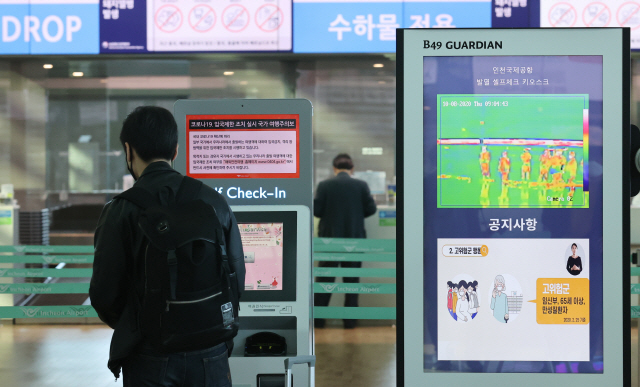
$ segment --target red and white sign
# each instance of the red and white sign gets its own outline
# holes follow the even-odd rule
[[[263,0],[146,0],[147,18],[146,26],[147,32],[147,50],[153,52],[272,52],[292,50],[292,22],[293,2],[289,0],[285,1]]]
[[[634,30],[640,27],[640,4],[636,2],[627,2],[619,7],[617,14],[617,18],[618,24],[622,27],[629,27]]]
[[[574,7],[570,4],[562,2],[554,5],[549,12],[549,17],[548,15],[549,22],[552,27],[573,27],[577,20],[577,13]]]
[[[612,14],[610,9],[606,4],[599,2],[595,2],[586,6],[583,11],[582,15],[585,26],[590,27],[604,27],[608,26],[612,18]]]
[[[182,13],[179,8],[173,5],[166,5],[159,8],[155,16],[155,23],[158,28],[163,31],[171,33],[177,31],[181,26],[183,22],[183,17]]]
[[[299,115],[262,114],[260,115],[191,115],[186,117],[186,134],[187,144],[186,155],[187,175],[196,178],[296,178],[300,177],[299,162]]]
[[[540,27],[577,27],[581,28],[588,27],[629,27],[631,31],[631,49],[640,49],[640,0],[540,0]]]
[[[222,16],[222,20],[225,27],[228,31],[235,32],[240,32],[247,28],[249,24],[249,13],[247,9],[243,6],[238,4],[232,4],[226,8],[223,12]]]
[[[275,31],[279,29],[283,22],[284,16],[283,12],[278,6],[271,4],[265,4],[259,8],[256,12],[255,19],[257,25],[262,31],[269,32]]]
[[[206,32],[210,30],[215,26],[216,22],[216,14],[214,10],[209,6],[205,4],[201,4],[192,8],[189,14],[189,23],[192,29],[198,32]]]

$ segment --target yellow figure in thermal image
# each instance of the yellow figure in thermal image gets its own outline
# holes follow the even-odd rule
[[[556,149],[553,155],[550,160],[550,167],[549,171],[552,177],[553,184],[558,184],[562,179],[563,172],[566,165],[566,158],[563,154],[563,149]]]
[[[507,198],[508,190],[509,175],[511,163],[508,156],[508,152],[506,150],[502,152],[502,156],[499,161],[498,171],[500,172],[502,181],[502,190],[500,198],[505,199]]]
[[[543,153],[540,157],[539,159],[540,163],[540,174],[538,180],[539,181],[546,181],[548,180],[551,155],[550,157],[550,151],[549,149],[545,149]]]
[[[490,178],[490,171],[489,164],[491,159],[491,155],[486,146],[482,146],[482,151],[481,151],[479,159],[483,178]]]
[[[532,156],[529,148],[525,148],[521,156],[520,157],[522,161],[521,176],[523,182],[529,180],[530,176],[531,168],[531,162]]]

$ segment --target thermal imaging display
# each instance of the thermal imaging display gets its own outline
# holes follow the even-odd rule
[[[439,94],[437,98],[438,154],[438,208],[488,208],[492,207],[511,208],[588,208],[588,159],[589,95],[537,94]]]
[[[283,290],[283,223],[246,223],[239,226],[243,247],[246,272],[245,279],[245,290]]]

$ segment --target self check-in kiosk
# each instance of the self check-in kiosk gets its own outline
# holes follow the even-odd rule
[[[630,386],[629,223],[629,138],[630,32],[628,28],[398,30],[398,256],[398,347],[398,386],[493,385],[588,387],[605,386]]]
[[[232,208],[238,223],[243,243],[246,272],[245,285],[240,304],[240,328],[230,362],[234,387],[259,387],[284,385],[284,358],[313,355],[311,258],[312,228],[312,138],[311,127],[312,107],[310,101],[299,99],[261,100],[224,99],[220,100],[179,100],[173,108],[179,130],[179,156],[174,162],[174,168],[183,174],[199,179],[223,195]],[[244,356],[246,338],[260,332],[271,332],[284,337],[287,345],[286,356]],[[309,387],[309,369],[297,365],[294,374],[294,386]]]

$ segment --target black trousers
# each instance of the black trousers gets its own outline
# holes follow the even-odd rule
[[[336,267],[340,266],[346,268],[359,268],[362,266],[362,262],[348,262],[326,261],[319,261],[319,267]],[[332,293],[318,293],[314,295],[314,306],[328,306]],[[344,307],[358,307],[358,294],[345,294],[345,298]],[[343,277],[343,283],[359,283],[360,279],[357,277]],[[330,283],[335,281],[335,277],[316,277],[316,282],[328,282]]]

